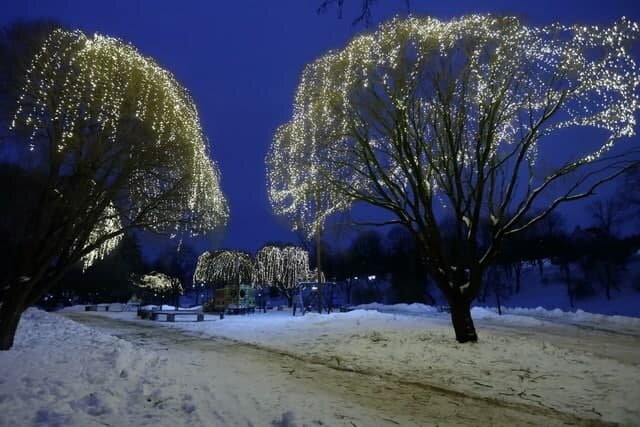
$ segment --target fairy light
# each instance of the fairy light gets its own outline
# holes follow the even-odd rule
[[[90,233],[86,246],[91,246],[104,237],[121,229],[122,225],[116,209],[111,202],[104,212],[101,218]],[[118,246],[124,235],[119,234],[114,237],[107,239],[95,249],[84,256],[81,260],[84,271],[98,260],[102,259]]]
[[[309,268],[309,255],[307,251],[300,247],[290,246],[280,247],[271,245],[267,245],[260,249],[256,254],[255,266],[257,283],[261,285],[274,286],[280,289],[293,289],[301,281],[309,280],[313,277],[313,273]]]
[[[609,134],[602,145],[578,159],[576,163],[593,162],[610,150],[620,138],[634,136],[639,102],[640,73],[628,46],[640,36],[639,25],[623,17],[611,27],[552,24],[544,27],[525,26],[517,18],[471,15],[449,21],[418,17],[396,18],[379,26],[375,32],[355,37],[344,49],[330,52],[308,65],[302,74],[295,97],[292,118],[275,133],[266,161],[269,198],[275,213],[290,218],[294,228],[303,229],[309,234],[321,227],[330,214],[349,209],[361,196],[379,197],[382,190],[392,193],[385,181],[377,179],[377,167],[396,185],[410,193],[406,169],[401,167],[403,158],[412,157],[421,169],[425,187],[439,197],[447,186],[448,165],[456,164],[464,168],[471,177],[478,172],[475,168],[476,148],[489,107],[501,96],[500,110],[493,129],[489,155],[495,164],[515,144],[523,144],[523,136],[532,131],[534,122],[558,104],[552,118],[536,129],[525,157],[531,166],[537,161],[539,143],[561,129],[580,126],[599,129]],[[459,135],[461,142],[452,153],[451,145],[438,143],[439,133],[429,124],[442,122],[445,113],[452,118],[464,114],[464,122]],[[440,63],[444,74],[451,66],[450,94],[452,101],[443,107],[435,93],[435,73]],[[400,137],[409,139],[415,151],[408,154],[400,151],[398,141]],[[374,154],[375,163],[364,155],[363,139]],[[463,66],[467,75],[455,75]],[[364,169],[373,165],[373,172]]]
[[[104,144],[99,148],[108,152],[108,145],[130,151],[126,206],[128,218],[136,218],[154,231],[177,235],[183,233],[196,235],[226,224],[229,208],[220,187],[220,171],[210,158],[207,140],[203,133],[197,109],[187,90],[177,82],[173,75],[151,59],[143,56],[133,47],[117,39],[97,34],[90,37],[79,31],[57,30],[51,33],[33,59],[26,73],[25,80],[10,128],[23,127],[30,131],[29,150],[39,149],[36,141],[49,135],[60,157],[70,159],[83,154],[82,144]],[[89,244],[95,243],[99,237],[122,227],[114,211],[123,207],[110,204],[103,217],[110,218],[98,224],[89,238]],[[86,266],[103,257],[116,246],[119,237],[105,243],[82,259]],[[127,138],[127,131],[134,126],[145,130],[144,137]],[[184,190],[168,198],[163,196],[179,182]]]
[[[138,287],[150,290],[157,293],[164,293],[169,291],[176,290],[182,293],[183,289],[179,281],[163,273],[153,271],[153,272],[143,275],[139,280],[137,284]]]
[[[198,259],[193,279],[195,283],[209,283],[222,282],[226,284],[253,284],[255,275],[254,263],[250,255],[246,252],[234,250],[221,250],[212,253],[208,252],[204,252]]]

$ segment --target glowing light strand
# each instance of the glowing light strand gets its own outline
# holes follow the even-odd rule
[[[400,188],[408,192],[408,175],[398,160],[408,154],[398,151],[398,138],[409,138],[416,151],[411,155],[422,170],[423,184],[438,197],[448,185],[447,166],[454,162],[464,169],[470,183],[474,182],[476,145],[489,108],[499,95],[502,109],[494,124],[489,164],[499,163],[511,145],[522,143],[522,136],[532,132],[532,123],[556,106],[553,119],[533,131],[525,157],[530,166],[537,162],[539,142],[560,129],[579,126],[601,129],[609,135],[601,146],[577,159],[576,164],[593,162],[611,149],[618,139],[634,135],[639,102],[640,73],[628,47],[640,34],[638,24],[622,18],[611,27],[550,25],[546,27],[529,27],[512,18],[472,15],[446,22],[431,18],[394,19],[380,26],[374,33],[357,36],[342,50],[330,52],[308,65],[302,74],[295,98],[292,119],[276,131],[267,159],[267,182],[271,205],[276,213],[291,219],[294,227],[312,231],[322,226],[328,215],[347,208],[362,196],[379,199],[380,189],[393,196]],[[428,123],[437,123],[445,115],[454,118],[465,114],[464,126],[454,152],[451,145],[437,143],[439,135]],[[462,70],[454,65],[448,77],[444,66],[440,78],[429,73],[429,67],[437,67],[440,61],[447,64],[464,64],[465,76],[454,74]],[[435,90],[437,85],[449,83],[451,99],[445,112]],[[358,170],[363,155],[374,156],[373,170]],[[311,194],[321,188],[323,204],[317,204]],[[376,179],[382,170],[396,187],[390,188],[388,180]]]
[[[182,286],[176,278],[173,278],[163,273],[153,271],[153,272],[143,275],[139,280],[137,284],[138,287],[150,290],[156,293],[163,293],[171,291],[176,291],[183,292]]]
[[[250,255],[246,252],[233,250],[221,250],[211,253],[206,251],[199,257],[194,274],[194,283],[211,283],[238,284],[254,284],[255,270],[253,261]]]
[[[114,212],[127,206],[127,219],[136,218],[148,228],[161,232],[173,227],[173,236],[184,231],[195,235],[227,223],[228,207],[220,186],[220,174],[216,164],[210,160],[207,141],[203,133],[195,104],[188,93],[171,74],[149,58],[143,56],[133,47],[113,38],[97,34],[89,37],[79,31],[55,30],[47,39],[27,70],[24,86],[10,128],[25,127],[30,130],[29,150],[38,149],[37,140],[53,130],[57,152],[72,159],[78,151],[78,144],[88,140],[87,131],[98,129],[105,143],[115,146],[130,144],[134,146],[129,158],[135,166],[129,176],[127,203],[111,203],[104,216],[108,220],[97,225],[88,242],[92,244],[99,237],[122,225]],[[117,245],[117,237],[83,258],[85,266],[102,257]],[[137,125],[147,130],[144,136],[128,140],[126,132]],[[168,199],[162,196],[175,185],[186,182],[179,194]]]
[[[313,277],[313,273],[309,268],[309,255],[307,251],[300,247],[290,246],[281,247],[269,245],[260,249],[256,254],[256,280],[260,285],[273,286],[283,289],[293,289],[301,281],[309,280]]]

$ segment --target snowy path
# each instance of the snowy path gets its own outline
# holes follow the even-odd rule
[[[79,313],[66,313],[67,317],[103,332],[121,338],[145,349],[160,352],[166,362],[165,373],[175,393],[187,397],[194,410],[189,419],[203,425],[344,425],[348,426],[419,425],[545,425],[584,424],[584,420],[552,410],[526,404],[506,403],[495,399],[471,398],[451,390],[398,380],[391,377],[384,378],[332,368],[251,345],[217,337],[201,337],[171,328],[158,327],[159,324],[146,324],[123,321],[104,316]],[[276,423],[284,419],[293,418],[293,423]]]

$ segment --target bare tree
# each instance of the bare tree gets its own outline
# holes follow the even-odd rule
[[[640,217],[640,167],[636,167],[628,172],[625,176],[624,183],[622,187],[622,195],[621,200],[627,210],[636,221],[637,222]]]
[[[605,200],[596,200],[589,207],[594,226],[602,233],[611,237],[615,235],[615,232],[620,224],[625,218],[625,207],[622,201],[614,198],[610,198]]]
[[[393,217],[384,223],[401,223],[412,233],[434,281],[449,301],[457,341],[478,340],[469,309],[481,286],[484,271],[495,261],[504,240],[533,226],[561,205],[590,196],[598,186],[615,178],[634,165],[634,160],[612,148],[616,140],[633,135],[638,102],[639,74],[628,45],[638,36],[638,25],[623,19],[610,28],[554,25],[540,28],[524,25],[515,18],[498,18],[474,15],[446,22],[430,18],[396,19],[380,26],[376,33],[359,35],[342,50],[330,52],[309,65],[303,72],[296,97],[293,116],[288,125],[290,162],[286,173],[297,177],[308,172],[298,167],[297,153],[310,152],[318,153],[308,169],[328,183],[325,190],[337,198],[331,209],[347,209],[355,202],[364,202],[387,210]],[[599,127],[601,140],[596,148],[576,143],[571,158],[543,157],[553,151],[548,145],[561,143],[553,137],[563,129],[584,126]],[[453,237],[460,250],[447,252],[440,224],[442,216],[453,218]],[[296,204],[295,187],[290,185],[290,204]],[[486,239],[481,234],[482,223],[490,224]]]
[[[360,23],[364,23],[368,27],[371,21],[373,7],[377,0],[360,0],[361,6],[359,14],[352,22],[354,26]],[[317,13],[325,13],[329,8],[335,7],[338,13],[338,17],[341,19],[343,15],[343,11],[345,3],[345,0],[323,0],[320,4],[317,10]],[[404,0],[407,11],[410,11],[410,0]]]
[[[135,228],[171,235],[187,232],[196,234],[214,229],[226,222],[227,206],[220,189],[218,168],[209,158],[207,141],[202,132],[196,107],[187,92],[170,73],[139,53],[130,45],[115,39],[99,35],[89,37],[78,31],[72,32],[58,29],[51,32],[33,57],[20,82],[15,112],[10,119],[11,143],[28,159],[25,168],[44,177],[34,195],[35,202],[24,219],[27,231],[16,249],[16,261],[12,269],[0,278],[0,349],[10,349],[21,313],[58,282],[71,267],[82,260],[86,267],[112,250],[126,231]]]

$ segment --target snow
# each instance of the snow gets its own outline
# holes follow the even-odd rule
[[[455,342],[448,313],[440,313],[433,307],[417,304],[388,306],[372,304],[346,313],[319,314],[314,313],[293,317],[289,311],[272,311],[241,316],[205,316],[205,322],[157,322],[137,319],[135,312],[101,312],[79,313],[69,310],[73,315],[90,319],[117,319],[171,333],[188,333],[207,339],[226,338],[308,362],[364,374],[373,378],[389,378],[481,397],[557,410],[584,418],[632,424],[640,420],[640,361],[637,350],[640,339],[640,319],[555,310],[517,308],[508,310],[506,315],[498,316],[493,308],[473,307],[473,316],[477,323],[480,339],[479,343],[462,345]],[[24,418],[33,415],[34,424],[85,425],[96,417],[106,424],[124,424],[123,420],[162,420],[161,425],[188,424],[184,421],[203,412],[202,402],[212,399],[174,376],[181,361],[96,331],[59,316],[29,309],[21,323],[15,348],[0,355],[0,412],[6,425],[23,424]],[[308,409],[304,419],[327,419],[320,406],[314,410]],[[173,396],[159,414],[153,403],[166,402],[167,396]],[[265,423],[265,418],[249,411],[247,417]],[[267,416],[267,421],[281,418],[284,410]],[[227,426],[239,421],[226,413]],[[610,331],[625,330],[624,334],[598,331],[603,328]],[[576,329],[575,324],[595,329]]]
[[[28,424],[57,426],[66,425],[86,426],[95,424],[96,417],[111,425],[123,424],[125,420],[138,420],[161,421],[151,406],[161,398],[164,381],[152,372],[162,361],[158,354],[134,348],[131,343],[99,332],[62,317],[30,308],[24,315],[19,326],[15,344],[12,350],[0,353],[0,425],[15,426]]]
[[[413,304],[389,306],[377,304],[346,313],[320,314],[314,313],[292,317],[289,311],[243,316],[227,316],[221,321],[210,315],[207,322],[155,323],[160,327],[177,328],[210,336],[220,336],[265,347],[283,353],[343,369],[379,375],[388,375],[412,381],[448,388],[460,392],[516,402],[532,401],[541,406],[566,411],[584,417],[593,417],[595,412],[603,414],[603,419],[616,422],[629,422],[639,419],[640,413],[636,404],[640,399],[640,359],[634,363],[607,358],[574,348],[564,348],[539,337],[528,338],[517,333],[506,335],[479,327],[480,343],[462,346],[454,341],[448,313],[439,313],[432,307]],[[552,325],[549,321],[523,315],[522,309],[515,314],[498,316],[493,309],[474,307],[472,313],[476,320],[521,328]],[[639,319],[596,315],[583,312],[570,313],[537,309],[536,314],[544,313],[551,319],[558,317],[586,324],[602,325],[603,320],[635,329],[636,337],[640,336]],[[108,315],[133,320],[131,313],[117,314]]]
[[[391,305],[386,305],[375,302],[377,303],[362,304],[355,307],[359,309],[377,310],[381,309],[386,310],[392,310],[400,312],[409,313],[429,313],[438,311],[436,307],[431,306],[419,303],[414,303],[410,304],[402,303]]]

